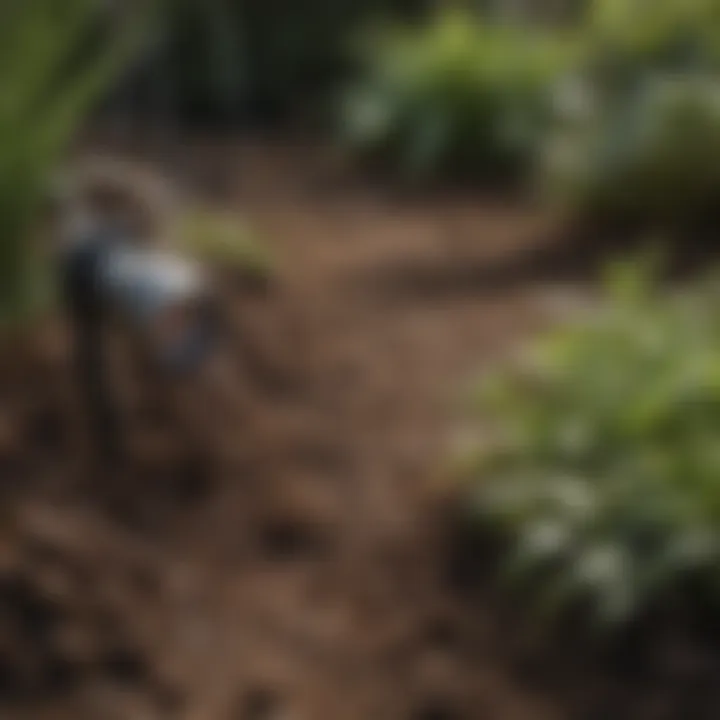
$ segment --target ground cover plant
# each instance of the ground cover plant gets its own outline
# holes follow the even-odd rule
[[[720,308],[716,291],[704,289],[666,298],[656,293],[648,275],[633,265],[622,265],[611,274],[609,301],[581,321],[548,334],[518,368],[485,378],[477,395],[479,412],[486,424],[487,441],[469,465],[470,520],[496,529],[505,540],[501,574],[530,591],[531,605],[554,618],[572,608],[582,608],[586,619],[606,628],[626,625],[666,601],[681,599],[697,607],[718,607],[720,586],[720,445]]]

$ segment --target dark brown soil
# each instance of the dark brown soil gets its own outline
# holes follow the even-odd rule
[[[222,353],[232,367],[232,381],[221,397],[195,386],[182,410],[170,410],[155,386],[127,387],[129,466],[91,469],[77,450],[78,423],[61,322],[51,326],[5,353],[0,406],[0,475],[5,513],[0,528],[0,714],[10,720],[368,720],[558,720],[568,718],[716,718],[712,686],[718,659],[673,641],[673,656],[637,660],[627,649],[625,666],[559,650],[541,639],[486,587],[469,591],[451,562],[447,535],[445,463],[458,428],[453,401],[476,371],[502,359],[548,319],[547,299],[569,304],[588,263],[532,261],[553,223],[516,205],[473,197],[409,199],[359,186],[315,162],[309,149],[268,145],[186,146],[181,167],[247,215],[277,256],[277,275],[265,293],[230,288],[227,307],[233,333]]]

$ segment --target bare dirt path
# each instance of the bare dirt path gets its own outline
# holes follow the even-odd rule
[[[497,664],[491,633],[484,647],[481,623],[468,627],[445,585],[434,520],[433,486],[441,477],[451,422],[453,396],[481,363],[501,357],[517,338],[539,322],[538,299],[544,287],[487,288],[452,282],[453,273],[492,261],[537,236],[538,218],[509,213],[506,207],[471,200],[445,200],[430,206],[333,188],[330,183],[303,171],[303,154],[242,151],[243,184],[234,190],[236,201],[262,237],[268,238],[278,259],[278,283],[268,306],[246,314],[240,337],[269,360],[256,407],[237,439],[246,471],[184,527],[186,547],[207,567],[214,564],[226,595],[216,657],[204,662],[209,681],[200,683],[186,718],[267,718],[427,720],[449,718],[558,718],[537,695]]]

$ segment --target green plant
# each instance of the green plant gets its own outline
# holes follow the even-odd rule
[[[720,195],[720,175],[716,169],[720,155],[720,4],[715,0],[658,0],[650,14],[642,0],[593,0],[584,21],[577,29],[583,49],[568,85],[555,95],[554,118],[545,146],[541,186],[547,194],[555,193],[573,209],[596,216],[654,222],[683,222],[713,210]]]
[[[182,214],[179,225],[180,244],[182,248],[200,260],[223,268],[241,272],[258,280],[267,280],[272,273],[273,261],[267,249],[257,238],[249,227],[231,213],[214,211],[207,209],[197,208]]]
[[[371,36],[364,53],[364,79],[350,93],[343,112],[343,134],[350,147],[358,153],[376,157],[416,178],[442,174],[516,178],[531,164],[544,128],[550,88],[566,68],[573,49],[572,44],[557,34],[503,25],[483,24],[467,12],[448,10],[423,27],[390,27]]]
[[[574,91],[581,96],[585,87],[584,108],[559,118],[546,147],[543,181],[546,190],[556,193],[581,213],[667,222],[684,221],[713,212],[720,197],[720,81],[713,76],[695,74],[686,76],[658,75],[646,78],[637,88],[604,100],[593,86],[579,82]]]
[[[717,43],[720,38],[720,4],[715,0],[656,0],[650,13],[646,3],[641,0],[591,0],[580,31],[591,48],[593,60],[599,68],[629,75],[661,68],[674,71],[690,71],[718,66]]]
[[[0,208],[0,320],[20,320],[37,306],[41,285],[37,235],[44,195],[52,173],[69,147],[95,101],[119,68],[134,44],[137,18],[133,9],[114,27],[112,39],[101,31],[97,4],[92,0],[34,0],[30,2],[6,2],[0,6]]]
[[[655,293],[651,273],[632,265],[619,265],[611,275],[609,302],[574,326],[556,331],[538,345],[523,366],[482,381],[477,395],[479,416],[485,424],[486,441],[465,464],[471,522],[495,527],[506,540],[501,572],[528,589],[535,605],[554,618],[571,607],[582,607],[606,629],[632,620],[671,597],[720,604],[720,299],[712,286],[669,297]]]

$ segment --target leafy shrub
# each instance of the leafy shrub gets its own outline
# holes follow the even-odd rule
[[[528,364],[485,381],[478,392],[480,417],[487,425],[487,442],[468,465],[471,521],[496,527],[508,541],[502,566],[508,577],[530,588],[534,603],[551,617],[573,607],[581,607],[605,628],[628,621],[671,597],[720,603],[720,308],[716,291],[699,291],[674,297],[655,296],[649,273],[622,267],[612,275],[611,301],[591,319],[552,334],[536,348]]]
[[[133,9],[113,29],[113,38],[98,37],[99,20],[97,3],[92,0],[35,0],[31,1],[0,4],[0,169],[0,223],[3,227],[0,242],[0,319],[19,319],[38,303],[39,263],[33,236],[38,229],[40,210],[49,178],[97,98],[134,45],[137,16]]]
[[[373,35],[366,49],[364,78],[351,93],[344,109],[343,130],[350,147],[362,154],[382,159],[411,176],[442,174],[516,178],[531,164],[544,128],[549,90],[567,64],[570,54],[570,44],[550,33],[507,26],[483,24],[467,13],[449,10],[424,27],[392,27]]]
[[[720,196],[720,177],[716,169],[720,155],[720,4],[715,0],[659,0],[650,14],[641,0],[595,0],[578,32],[583,40],[583,52],[569,83],[555,95],[553,129],[546,142],[541,186],[565,199],[570,206],[584,213],[657,222],[683,221],[713,209]]]
[[[544,184],[580,211],[598,215],[658,221],[681,221],[712,212],[720,199],[720,80],[710,76],[693,75],[689,76],[657,76],[646,80],[634,90],[604,102],[586,85],[584,98],[582,86],[574,88],[585,108],[574,108],[560,119],[546,147]]]
[[[652,12],[648,12],[648,5],[642,0],[593,0],[589,5],[581,32],[592,51],[593,58],[599,69],[634,75],[647,70],[695,71],[717,67],[720,14],[720,4],[715,0],[658,0],[653,3]]]

